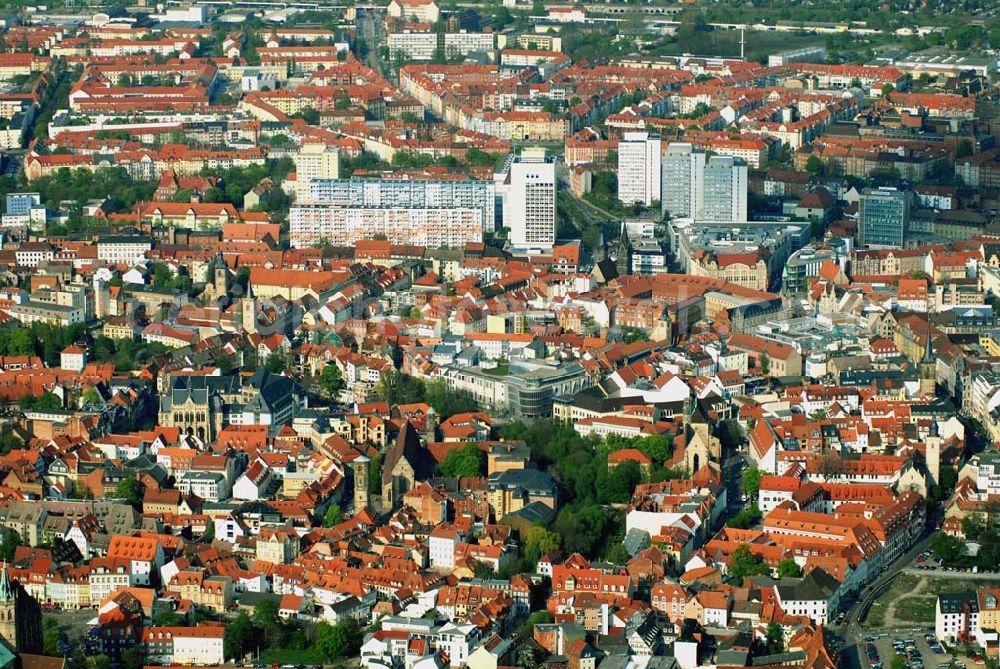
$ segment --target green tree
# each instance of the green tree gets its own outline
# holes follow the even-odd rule
[[[13,450],[20,450],[24,448],[24,443],[22,441],[12,434],[0,435],[0,454],[5,455],[9,454]]]
[[[142,669],[144,665],[144,654],[142,648],[137,645],[122,651],[120,657],[120,669]]]
[[[497,156],[493,154],[483,151],[475,147],[470,147],[466,152],[464,158],[466,163],[471,166],[491,166],[495,164],[497,160]]]
[[[343,521],[344,515],[340,506],[336,504],[331,504],[324,515],[323,526],[328,528],[333,527],[339,524]]]
[[[107,655],[99,654],[100,655],[91,656],[86,658],[86,669],[112,669],[112,664],[111,660]]]
[[[101,397],[99,392],[94,388],[88,388],[81,396],[84,405],[94,405],[101,402]]]
[[[46,615],[43,619],[43,651],[45,655],[54,656],[61,656],[62,654],[59,649],[59,642],[62,636],[58,622],[54,616]]]
[[[544,555],[559,549],[560,545],[560,535],[554,532],[549,531],[544,526],[536,525],[529,528],[524,539],[525,551],[525,556],[528,561],[533,564]]]
[[[13,530],[5,530],[2,534],[2,541],[0,541],[0,558],[8,562],[12,562],[18,546],[22,544],[19,534]]]
[[[988,39],[988,44],[991,49],[1000,49],[1000,23],[995,23],[989,28]]]
[[[894,654],[891,660],[890,665],[890,669],[907,669],[908,666],[905,659],[901,656],[897,654]]]
[[[753,527],[759,523],[762,517],[760,509],[755,505],[751,505],[744,508],[740,511],[727,522],[727,526],[736,529],[748,529]]]
[[[421,381],[395,370],[384,373],[376,387],[377,396],[391,405],[411,403],[424,401],[425,391],[425,384]]]
[[[204,532],[200,538],[201,543],[206,544],[210,544],[214,541],[215,537],[215,526],[214,522],[209,522],[206,527]]]
[[[599,485],[599,499],[606,502],[617,503],[624,503],[629,501],[636,486],[642,479],[642,471],[640,465],[634,461],[628,461],[619,464],[609,471],[602,485]],[[599,480],[599,484],[603,482]]]
[[[194,195],[194,191],[187,189],[178,189],[171,198],[171,201],[178,203],[186,203],[191,202]]]
[[[955,563],[962,559],[966,553],[966,545],[961,539],[944,533],[939,531],[932,540],[930,547],[935,557],[945,563],[950,565]]]
[[[738,421],[731,419],[726,419],[719,422],[716,429],[716,435],[720,440],[722,448],[724,453],[731,453],[738,449],[740,445],[746,441]]]
[[[185,618],[177,612],[171,609],[161,609],[153,616],[153,622],[155,626],[164,626],[168,627],[183,626]]]
[[[587,226],[581,234],[581,243],[587,248],[593,250],[597,249],[600,245],[602,240],[601,231],[597,226]]]
[[[604,537],[608,519],[605,512],[599,505],[585,505],[577,508],[570,506],[564,507],[559,513],[555,522],[555,531],[562,537],[564,548],[571,553],[578,552],[588,557],[594,555]]]
[[[344,387],[344,382],[338,366],[334,363],[328,363],[321,372],[319,380],[325,394],[331,398],[336,398],[341,389]]]
[[[333,626],[321,621],[316,627],[316,646],[328,660],[332,661],[353,655],[360,646],[361,636],[356,624],[352,619]]]
[[[770,574],[770,572],[762,558],[752,552],[747,544],[740,544],[733,553],[729,570],[729,574],[736,579],[741,581],[745,577]]]
[[[309,124],[318,126],[320,123],[320,115],[318,111],[311,107],[307,107],[300,111],[290,116],[293,118],[299,118],[304,120]]]
[[[743,491],[752,499],[756,499],[759,493],[760,486],[763,473],[755,467],[750,467],[743,473],[742,480]]]
[[[469,444],[460,448],[449,450],[440,466],[441,473],[445,476],[452,477],[477,477],[482,475],[485,462],[484,454],[476,444]]]
[[[499,6],[494,13],[494,21],[497,27],[501,28],[514,22],[514,18],[509,9],[505,6]]]
[[[249,616],[245,611],[241,611],[235,619],[226,626],[224,637],[224,653],[227,659],[239,660],[243,658],[248,651],[253,648],[256,636],[256,631]]]
[[[22,411],[29,411],[33,410],[40,411],[59,409],[63,408],[62,401],[58,396],[49,391],[45,391],[40,395],[36,397],[29,395],[24,395],[18,403]]]
[[[669,435],[652,435],[635,439],[630,446],[636,449],[648,456],[652,459],[654,463],[663,463],[669,460],[673,454],[673,437]]]
[[[137,479],[129,477],[121,480],[116,487],[115,497],[124,499],[133,506],[137,507],[141,505],[142,499],[142,485]]]
[[[761,370],[763,374],[770,374],[770,359],[767,353],[765,352],[761,354],[759,359]]]
[[[441,420],[447,419],[456,414],[474,412],[480,409],[473,399],[450,388],[443,379],[432,379],[424,385],[424,401],[433,407]]]
[[[766,628],[766,641],[767,649],[770,654],[777,654],[783,652],[784,648],[784,637],[782,628],[780,624],[776,622],[770,622]]]
[[[265,360],[264,366],[267,371],[273,374],[279,374],[285,371],[287,363],[285,356],[278,352],[274,352],[269,354]]]
[[[271,626],[275,626],[280,623],[278,602],[273,598],[265,598],[254,608],[253,619],[254,625],[262,629],[266,629]]]
[[[382,454],[375,454],[369,463],[368,469],[369,495],[374,496],[380,495],[382,491],[382,468],[383,458]]]
[[[777,569],[778,575],[780,577],[791,577],[793,578],[801,576],[801,569],[797,563],[792,559],[784,559],[779,562]]]

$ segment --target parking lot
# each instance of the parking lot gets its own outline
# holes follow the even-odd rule
[[[963,658],[954,657],[934,640],[932,630],[925,628],[913,628],[905,631],[871,633],[865,637],[865,658],[869,667],[873,669],[889,669],[892,665],[892,658],[897,655],[903,658],[907,669],[944,669],[948,667],[963,668],[974,663]],[[868,652],[872,647],[875,651],[875,659],[870,658]]]
[[[915,557],[914,561],[905,567],[905,571],[910,573],[932,575],[937,574],[945,577],[962,574],[966,574],[975,579],[986,579],[995,578],[1000,572],[1000,566],[995,566],[988,568],[981,568],[974,566],[956,566],[946,565],[932,555],[932,551],[928,550]]]

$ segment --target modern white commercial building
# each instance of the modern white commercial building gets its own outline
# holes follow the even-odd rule
[[[490,52],[496,48],[496,33],[490,32],[461,32],[451,32],[443,34],[443,48],[447,57],[452,58],[478,52],[485,53]]]
[[[728,156],[712,156],[707,162],[703,171],[704,177],[703,189],[704,193],[704,204],[701,219],[716,222],[745,223],[748,219],[747,195],[748,181],[748,168],[742,160]]]
[[[98,239],[97,250],[98,259],[111,264],[132,263],[145,257],[152,248],[152,238],[145,236],[126,236],[104,236]]]
[[[859,201],[858,218],[858,229],[860,244],[869,247],[901,247],[906,237],[910,222],[911,192],[889,187],[882,187],[875,189],[865,189]]]
[[[556,176],[554,159],[546,157],[543,149],[525,149],[520,156],[515,157],[510,166],[505,186],[503,208],[504,226],[510,229],[509,240],[516,251],[543,253],[551,249],[555,242],[556,214]]]
[[[387,44],[391,55],[401,54],[405,60],[428,61],[432,59],[438,49],[449,58],[463,57],[471,53],[492,53],[495,49],[496,33],[464,32],[443,33],[410,31],[388,33]]]
[[[387,37],[387,44],[390,54],[394,59],[399,53],[404,60],[430,61],[433,57],[435,52],[439,47],[439,38],[437,33],[429,32],[406,31],[389,33]]]
[[[689,143],[670,143],[665,154],[661,157],[662,167],[661,201],[663,214],[675,218],[700,218],[704,202],[704,171],[706,163],[706,154],[704,150]]]
[[[647,132],[626,132],[619,143],[618,152],[618,197],[626,206],[638,202],[648,207],[653,201],[661,200],[661,141],[659,137],[651,137]]]

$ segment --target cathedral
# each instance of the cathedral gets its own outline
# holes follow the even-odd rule
[[[19,583],[10,581],[7,565],[4,563],[0,577],[0,637],[14,652],[36,654],[42,652],[42,618],[40,605]]]

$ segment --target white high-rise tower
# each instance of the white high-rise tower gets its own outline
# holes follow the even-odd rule
[[[648,207],[653,201],[661,200],[661,141],[659,137],[651,137],[645,132],[626,132],[619,143],[618,152],[618,197],[626,206],[638,202]]]
[[[556,213],[556,176],[554,159],[545,156],[545,149],[523,149],[521,155],[514,158],[508,174],[503,209],[504,225],[509,228],[511,245],[515,251],[532,252],[548,252],[555,243]]]

